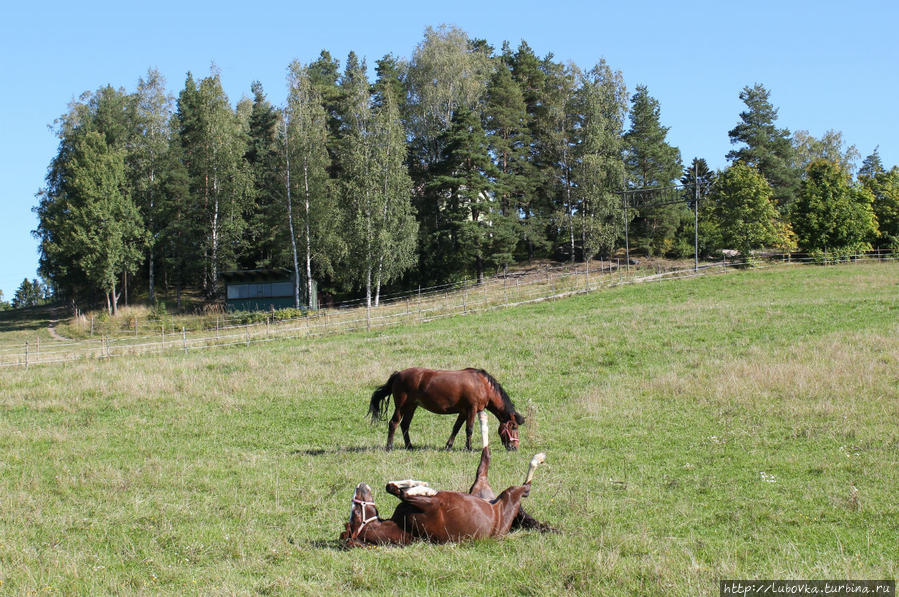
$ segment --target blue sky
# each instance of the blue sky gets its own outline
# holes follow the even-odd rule
[[[686,162],[698,155],[717,168],[725,166],[729,132],[743,107],[737,95],[744,86],[762,82],[771,92],[781,126],[821,136],[827,129],[836,129],[866,157],[877,145],[885,166],[899,165],[899,42],[895,26],[899,19],[899,4],[894,0],[851,3],[842,1],[668,2],[477,1],[429,2],[285,2],[239,3],[162,1],[138,4],[115,2],[21,2],[0,12],[0,214],[0,289],[8,301],[24,277],[36,277],[37,244],[30,233],[37,225],[32,209],[58,142],[48,127],[81,92],[109,84],[132,91],[150,66],[161,70],[173,95],[181,89],[187,70],[204,77],[215,62],[232,103],[248,94],[252,80],[261,80],[271,102],[281,105],[286,97],[285,69],[294,58],[308,63],[325,48],[342,62],[351,49],[371,63],[387,53],[409,58],[428,25],[453,24],[499,48],[505,39],[515,47],[524,39],[540,57],[551,51],[556,58],[588,68],[604,57],[613,69],[621,69],[630,92],[640,83],[660,102],[662,123],[670,128],[669,142],[679,147]]]

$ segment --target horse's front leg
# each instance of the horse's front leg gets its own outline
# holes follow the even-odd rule
[[[465,419],[465,413],[460,413],[457,418],[455,422],[450,436],[446,444],[446,449],[448,450],[452,448],[455,438],[463,423]]]

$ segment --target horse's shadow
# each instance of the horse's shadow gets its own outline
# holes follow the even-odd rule
[[[289,455],[312,456],[333,455],[345,453],[366,453],[387,452],[383,446],[341,446],[343,447],[325,448],[299,448],[289,451]],[[412,452],[443,452],[454,451],[441,446],[425,445],[415,445],[411,449],[401,448],[391,450],[400,453],[405,451]]]

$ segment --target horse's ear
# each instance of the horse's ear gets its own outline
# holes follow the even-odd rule
[[[516,421],[518,425],[522,425],[525,423],[525,419],[522,415],[515,411],[514,416]]]

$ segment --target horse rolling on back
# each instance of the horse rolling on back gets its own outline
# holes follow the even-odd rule
[[[474,485],[468,493],[449,491],[436,491],[420,481],[407,480],[388,483],[386,490],[402,500],[389,519],[380,518],[370,487],[364,483],[358,484],[354,492],[349,520],[340,536],[341,543],[349,548],[377,545],[406,545],[419,539],[442,543],[489,537],[501,537],[517,526],[523,528],[535,528],[542,531],[552,531],[550,527],[536,522],[521,510],[521,500],[529,495],[534,470],[545,458],[544,454],[538,454],[532,459],[523,485],[510,487],[495,498],[487,480],[487,469],[489,465],[489,447],[484,446]]]
[[[386,449],[391,451],[397,424],[401,427],[406,449],[412,449],[409,428],[416,408],[420,406],[431,412],[439,414],[458,414],[445,448],[450,449],[464,421],[466,425],[466,449],[472,450],[471,440],[476,412],[487,410],[497,417],[500,423],[498,430],[502,443],[507,450],[516,450],[519,444],[518,427],[526,421],[517,411],[502,386],[484,370],[471,368],[455,371],[447,371],[418,368],[409,368],[392,374],[385,384],[374,390],[370,402],[369,413],[373,424],[386,416],[390,394],[394,399],[395,410],[389,421]]]

